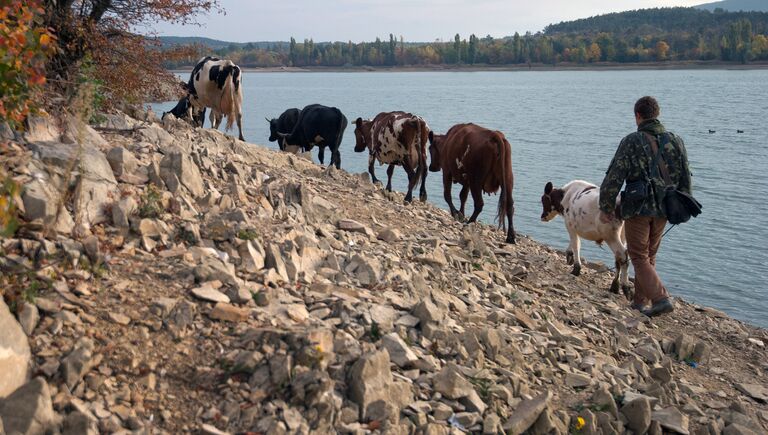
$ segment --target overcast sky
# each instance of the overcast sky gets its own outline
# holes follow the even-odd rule
[[[158,24],[155,30],[161,36],[201,36],[235,42],[288,40],[292,36],[300,41],[307,37],[318,41],[369,41],[379,37],[386,40],[391,33],[408,41],[432,41],[437,39],[450,40],[458,32],[464,39],[474,32],[479,38],[489,34],[495,37],[509,36],[516,32],[540,31],[548,24],[612,12],[655,7],[690,6],[707,2],[709,0],[524,0],[283,0],[269,1],[247,0],[219,0],[225,14],[212,14],[198,17],[201,26],[177,26]]]

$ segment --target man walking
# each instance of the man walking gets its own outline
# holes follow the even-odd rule
[[[661,174],[667,170],[671,182],[681,191],[691,194],[691,179],[685,147],[681,138],[666,130],[659,120],[659,105],[653,97],[645,96],[636,101],[634,108],[637,131],[623,138],[609,167],[600,188],[600,198],[601,220],[606,223],[615,218],[616,198],[625,182],[628,188],[622,194],[620,209],[621,218],[625,220],[625,231],[629,255],[635,270],[635,293],[632,308],[639,310],[649,317],[671,312],[675,309],[667,291],[655,269],[656,256],[667,220],[661,206],[666,184]]]

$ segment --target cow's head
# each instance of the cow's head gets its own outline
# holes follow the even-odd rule
[[[372,120],[363,120],[362,118],[358,117],[355,122],[355,128],[354,132],[355,136],[355,143],[354,152],[362,152],[368,147],[372,145],[368,143],[369,139],[371,136],[370,132],[372,125]]]
[[[275,133],[277,137],[277,140],[281,150],[285,150],[290,146],[298,146],[296,145],[291,145],[290,136],[294,133],[283,133],[276,131]]]
[[[430,156],[430,160],[429,171],[433,172],[437,172],[441,170],[440,155],[446,135],[438,135],[429,130],[428,137],[430,143],[429,150]]]
[[[548,182],[545,186],[544,194],[541,199],[543,208],[541,219],[544,222],[548,222],[555,218],[558,214],[562,214],[564,211],[562,204],[564,193],[563,189],[555,189],[552,183]]]
[[[279,136],[277,135],[278,131],[277,129],[278,127],[278,120],[275,118],[270,119],[265,117],[265,119],[269,124],[270,131],[270,135],[268,140],[271,142],[274,142],[278,140]]]

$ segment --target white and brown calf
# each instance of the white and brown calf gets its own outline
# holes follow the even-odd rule
[[[409,184],[408,191],[405,197],[405,202],[411,202],[413,189],[421,178],[421,183],[419,197],[421,201],[426,201],[427,195],[425,184],[427,173],[427,159],[426,155],[429,129],[424,119],[409,113],[398,111],[380,113],[371,120],[365,120],[358,118],[355,123],[355,135],[356,143],[354,152],[362,152],[367,148],[369,152],[369,172],[374,183],[378,182],[374,170],[374,163],[377,159],[380,164],[388,164],[387,174],[388,178],[386,189],[391,192],[392,188],[391,181],[395,165],[402,165],[408,176]]]
[[[543,212],[540,219],[545,222],[550,221],[559,215],[563,217],[565,225],[570,237],[570,243],[566,253],[568,264],[573,264],[572,274],[578,276],[581,270],[580,243],[580,238],[593,241],[600,245],[605,242],[613,252],[615,258],[616,272],[610,290],[616,294],[621,289],[625,296],[629,297],[631,291],[628,280],[628,257],[624,233],[623,221],[616,219],[607,224],[600,222],[599,195],[599,188],[593,184],[580,180],[573,180],[561,188],[554,188],[551,182],[547,182],[542,198]]]

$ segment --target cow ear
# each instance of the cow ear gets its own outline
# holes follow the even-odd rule
[[[547,195],[548,195],[552,192],[553,188],[553,184],[550,182],[548,182],[545,187],[545,189],[544,193]]]
[[[355,124],[358,128],[362,128],[362,125],[363,121],[361,117],[358,117],[355,122]]]

